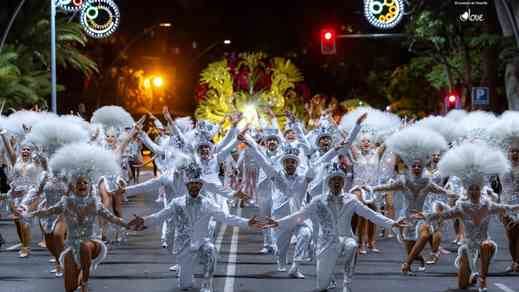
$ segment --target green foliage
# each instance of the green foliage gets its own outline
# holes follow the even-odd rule
[[[43,97],[49,95],[50,91],[50,85],[47,72],[35,70],[27,71],[17,65],[19,54],[11,47],[7,47],[0,55],[0,100],[5,103],[5,107],[22,107],[41,102]]]
[[[48,5],[42,1],[28,1],[17,18],[13,27],[8,36],[8,43],[0,54],[0,100],[6,102],[6,107],[12,107],[17,108],[45,102],[51,91],[50,84],[50,24],[48,18]],[[86,45],[88,39],[77,21],[69,21],[62,17],[58,17],[56,24],[57,41],[56,46],[57,57],[56,61],[58,66],[65,69],[70,68],[87,75],[99,72],[96,63],[80,50]],[[58,86],[58,90],[63,90],[64,86]]]
[[[391,80],[385,89],[391,102],[396,103],[402,108],[411,109],[419,105],[425,104],[434,110],[434,105],[440,102],[440,92],[458,86],[467,89],[482,79],[481,69],[484,65],[483,53],[488,48],[502,48],[508,45],[507,40],[499,35],[490,33],[482,33],[482,24],[472,23],[468,25],[458,21],[459,11],[449,2],[417,0],[413,2],[409,21],[405,29],[407,40],[405,44],[414,55],[408,63],[395,69],[391,75]],[[465,95],[470,91],[464,90]],[[430,93],[424,95],[424,91]]]

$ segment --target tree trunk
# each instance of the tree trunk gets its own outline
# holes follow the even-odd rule
[[[503,94],[498,96],[497,91],[498,60],[498,51],[496,46],[483,48],[482,72],[481,85],[489,87],[490,101],[490,110],[498,112],[504,111],[506,107],[506,101]],[[490,12],[483,28],[485,33],[492,34],[498,34],[497,21],[497,17],[495,13]],[[494,5],[492,0],[489,5]]]
[[[508,5],[506,0],[497,0],[495,3],[498,17],[504,36],[514,36],[515,38],[517,47],[519,48],[519,33],[518,29],[519,17],[519,1],[512,1],[511,5]],[[516,53],[508,58],[505,73],[505,84],[509,109],[512,110],[519,110],[519,58]]]

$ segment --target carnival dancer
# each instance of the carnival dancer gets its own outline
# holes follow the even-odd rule
[[[96,110],[93,114],[91,120],[92,125],[99,124],[104,127],[105,139],[105,148],[113,152],[118,159],[121,170],[118,175],[110,174],[102,177],[98,183],[99,191],[98,193],[105,208],[112,210],[115,215],[122,217],[122,202],[125,200],[121,191],[121,186],[128,184],[128,176],[130,168],[128,161],[129,156],[127,151],[127,147],[131,141],[137,134],[144,124],[145,117],[142,117],[136,124],[128,112],[120,106],[105,106]],[[100,221],[103,240],[107,241],[122,242],[126,240],[126,232],[117,227],[113,232],[113,236],[109,236],[110,227],[106,221]],[[128,128],[133,128],[127,135],[124,130]]]
[[[269,177],[261,167],[254,154],[254,150],[247,146],[242,153],[242,161],[251,161],[250,165],[244,165],[245,168],[252,171],[250,168],[254,167],[258,168],[254,171],[257,176],[256,197],[260,216],[272,217],[273,196],[275,196],[274,189],[274,183],[271,177]],[[274,125],[270,126],[265,125],[262,129],[259,129],[260,134],[256,136],[257,143],[263,144],[262,151],[263,156],[268,159],[270,164],[278,167],[280,163],[279,159],[283,152],[281,149],[281,139],[279,135],[279,129],[275,126],[277,122],[273,121]],[[276,247],[271,229],[262,230],[263,234],[263,246],[259,253],[266,254],[276,254]]]
[[[172,147],[169,151],[171,158],[167,163],[168,167],[166,172],[162,172],[159,176],[146,181],[142,183],[126,187],[124,190],[125,196],[128,198],[141,194],[146,195],[155,195],[163,191],[164,194],[162,203],[164,204],[167,199],[168,204],[159,209],[165,209],[173,199],[177,198],[186,193],[185,184],[182,179],[182,174],[178,169],[178,162],[187,156],[178,149]],[[166,247],[172,252],[174,252],[174,240],[177,235],[175,233],[175,224],[168,223],[167,218],[162,222],[161,235],[161,241],[162,245],[167,244]],[[178,268],[177,264],[169,267],[169,271],[176,271]]]
[[[358,132],[360,125],[366,116],[361,116],[357,122],[357,126],[352,132],[346,141],[331,149],[312,165],[308,168],[306,172],[302,175],[297,172],[297,168],[299,163],[299,149],[285,146],[284,153],[280,160],[284,169],[279,169],[274,165],[261,153],[257,144],[249,138],[242,141],[253,149],[257,160],[268,177],[272,180],[278,196],[273,199],[273,217],[278,218],[287,216],[296,212],[302,208],[306,202],[306,197],[309,184],[315,177],[315,168],[321,166],[325,163],[332,160],[340,154],[345,154]],[[275,236],[277,248],[277,257],[278,271],[286,271],[287,258],[290,242],[293,235],[296,239],[296,245],[292,265],[288,273],[291,277],[303,279],[304,275],[300,270],[300,263],[308,259],[309,249],[312,238],[312,227],[310,222],[300,222],[295,227],[285,230],[276,230]]]
[[[502,116],[500,121],[495,124],[491,129],[492,135],[507,154],[511,165],[511,169],[499,177],[502,188],[500,202],[506,204],[519,204],[519,118],[519,114],[515,113]],[[519,272],[519,218],[518,214],[509,213],[501,215],[501,220],[504,226],[509,241],[508,246],[509,252],[512,258],[512,263],[506,270],[509,272]]]
[[[432,182],[424,173],[425,164],[429,161],[431,153],[444,150],[448,147],[444,138],[436,132],[423,128],[417,126],[404,129],[394,134],[387,139],[386,143],[388,150],[399,156],[407,166],[408,170],[406,174],[399,177],[393,182],[383,185],[367,188],[372,192],[377,192],[400,191],[404,197],[406,202],[406,208],[403,215],[409,220],[409,227],[405,228],[402,235],[407,255],[401,269],[404,274],[410,275],[414,275],[411,271],[411,266],[414,260],[419,260],[421,264],[419,270],[424,272],[425,268],[425,260],[420,254],[432,235],[431,226],[423,221],[410,218],[409,216],[414,212],[423,210],[424,203],[428,195],[432,193],[450,195],[455,195]]]
[[[65,292],[73,292],[79,287],[82,292],[88,291],[87,285],[91,270],[95,270],[96,266],[106,258],[107,249],[104,243],[97,239],[95,229],[97,217],[101,217],[117,225],[130,228],[122,219],[115,216],[103,206],[96,193],[97,187],[96,182],[101,176],[119,172],[120,168],[117,159],[114,154],[97,146],[79,143],[65,146],[57,151],[49,163],[51,170],[65,174],[69,188],[66,195],[55,205],[48,208],[29,213],[30,216],[43,217],[54,215],[62,215],[67,227],[67,239],[65,245],[65,250],[61,253],[60,260],[64,269]]]
[[[67,122],[67,118],[59,117],[44,120],[32,127],[31,132],[27,135],[26,140],[38,146],[42,150],[46,160],[50,157],[61,147],[68,144],[82,142],[87,143],[89,136],[87,130],[76,124]],[[68,188],[64,174],[49,169],[41,174],[38,180],[38,184],[33,188],[29,192],[24,198],[21,203],[22,212],[28,212],[36,206],[39,208],[48,208],[58,203],[66,193]],[[64,244],[67,228],[62,217],[57,215],[52,215],[40,220],[40,225],[44,233],[44,237],[46,246],[54,260],[54,267],[50,273],[55,273],[56,277],[61,277],[63,273],[59,259],[60,255],[64,248]]]
[[[378,147],[371,143],[374,141],[374,136],[367,132],[361,132],[358,147],[352,147],[352,159],[355,175],[353,178],[353,186],[374,185],[378,183],[379,163],[386,147],[382,145]],[[375,253],[379,253],[381,251],[376,248],[376,243],[375,239],[376,235],[376,231],[375,224],[363,218],[358,218],[356,229],[359,243],[359,254],[366,254],[368,250]],[[365,203],[368,207],[375,211],[377,210],[374,199],[366,197],[364,192],[357,190],[355,193],[361,202]]]
[[[369,107],[360,107],[350,113],[345,114],[342,118],[339,127],[339,133],[351,131],[354,126],[355,120],[362,114],[367,113],[368,117],[362,125],[357,141],[352,145],[351,158],[354,169],[354,186],[373,185],[384,183],[389,178],[388,174],[394,169],[394,165],[391,165],[392,160],[383,160],[386,148],[383,142],[384,138],[401,127],[401,119],[393,114],[387,112],[383,112]],[[381,251],[376,248],[376,227],[373,223],[354,215],[355,228],[359,242],[359,253],[366,254],[368,250],[377,253]],[[358,197],[360,201],[364,203],[369,207],[376,211],[381,204],[375,200],[374,196],[359,189],[353,191]]]
[[[426,264],[436,264],[442,254],[449,254],[450,252],[442,248],[441,244],[443,237],[443,229],[444,225],[441,223],[437,223],[432,227],[433,233],[429,241],[431,248],[431,255],[430,259],[426,261]],[[445,180],[440,173],[438,166],[441,156],[441,152],[432,153],[430,162],[425,166],[425,175],[430,177],[432,182],[439,186],[443,186],[446,184]],[[449,198],[448,198],[442,194],[430,194],[427,198],[423,209],[427,212],[443,212],[448,206]]]
[[[177,233],[175,246],[175,250],[179,264],[179,280],[178,284],[181,289],[189,289],[193,287],[195,264],[200,263],[203,270],[200,292],[212,292],[212,280],[217,261],[218,251],[212,241],[209,228],[209,222],[213,219],[228,225],[242,227],[254,226],[261,228],[262,224],[254,218],[248,219],[229,214],[214,202],[211,195],[202,190],[205,183],[202,166],[192,160],[182,167],[183,179],[187,191],[181,196],[173,199],[165,209],[142,218],[138,217],[130,222],[130,225],[135,226],[139,229],[143,229],[145,225],[151,226],[162,223],[165,218],[171,218],[171,222],[176,225],[175,229]]]
[[[29,190],[37,185],[39,175],[44,170],[44,166],[36,153],[37,149],[33,143],[22,141],[20,144],[20,150],[19,154],[16,153],[6,135],[8,133],[4,130],[0,130],[0,135],[8,154],[8,158],[11,165],[11,175],[10,189],[8,193],[9,206],[12,213],[17,232],[21,245],[19,253],[20,257],[24,258],[30,255],[31,236],[30,221],[20,217],[17,211],[23,199],[27,194]]]
[[[483,189],[486,176],[497,174],[502,175],[509,171],[510,166],[503,153],[484,144],[473,144],[465,143],[452,149],[445,154],[439,164],[440,172],[445,176],[455,175],[461,179],[466,190],[467,199],[458,201],[455,207],[445,212],[429,214],[425,216],[418,214],[418,218],[426,218],[428,222],[457,218],[463,221],[465,228],[465,238],[459,249],[455,264],[458,269],[458,284],[460,289],[466,289],[471,284],[475,284],[479,279],[479,291],[487,291],[487,278],[490,264],[497,251],[497,244],[490,239],[488,232],[489,225],[492,215],[519,211],[519,205],[496,204],[485,196]]]
[[[337,162],[327,164],[321,177],[323,189],[321,195],[313,198],[311,202],[300,210],[284,218],[271,222],[281,230],[289,230],[310,218],[317,218],[316,222],[320,225],[321,235],[319,239],[317,255],[317,289],[325,292],[330,285],[335,286],[332,282],[334,278],[334,271],[341,254],[345,258],[343,286],[343,292],[351,292],[352,281],[356,259],[358,245],[352,232],[351,220],[354,213],[386,228],[405,226],[372,210],[358,200],[354,194],[348,193],[345,189],[352,186],[353,173],[342,170]]]
[[[190,117],[186,117],[178,118],[169,124],[168,132],[162,123],[155,116],[151,115],[153,121],[155,126],[159,131],[160,135],[157,139],[157,143],[151,140],[145,132],[141,131],[139,138],[142,142],[154,155],[155,164],[159,171],[161,176],[177,175],[174,163],[176,154],[189,153],[193,150],[187,142],[184,135],[189,131],[192,131],[193,123]],[[182,193],[184,186],[179,179],[175,180],[177,185],[170,187],[167,191],[165,185],[158,190],[158,196],[156,202],[160,203],[164,209],[172,199]],[[172,240],[174,236],[174,231],[171,226],[166,221],[162,223],[161,243],[164,248],[172,248]],[[172,120],[169,114],[168,108],[164,107],[163,112],[167,120]],[[172,265],[171,270],[175,270],[177,268]]]

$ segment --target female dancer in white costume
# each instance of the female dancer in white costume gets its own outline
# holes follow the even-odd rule
[[[70,123],[67,119],[60,117],[46,119],[32,127],[31,132],[27,135],[26,140],[37,145],[40,149],[44,150],[45,160],[52,156],[60,147],[67,144],[81,142],[88,142],[88,131],[77,124]],[[28,195],[24,198],[21,204],[22,212],[27,212],[31,207],[46,208],[53,206],[59,202],[66,193],[68,188],[64,174],[50,169],[41,174],[37,185],[29,191]],[[55,261],[55,266],[51,271],[59,278],[63,274],[59,260],[60,255],[64,248],[64,243],[66,235],[66,226],[62,216],[52,215],[40,220],[40,224],[43,230],[46,246]]]
[[[447,144],[444,138],[437,133],[425,128],[417,127],[412,127],[400,131],[392,135],[386,142],[388,149],[400,157],[404,162],[408,169],[407,173],[397,178],[395,182],[377,186],[368,189],[375,192],[400,191],[405,197],[407,207],[404,215],[409,221],[410,226],[404,229],[402,235],[407,254],[407,258],[402,265],[401,271],[406,274],[411,274],[411,265],[414,260],[419,260],[421,263],[420,270],[425,270],[425,261],[420,254],[432,235],[431,227],[422,220],[416,220],[409,217],[412,213],[423,210],[424,203],[428,195],[432,193],[450,195],[454,195],[431,181],[430,177],[425,176],[424,171],[425,165],[429,161],[431,153],[441,151],[447,149]]]
[[[428,222],[458,218],[463,221],[465,228],[465,238],[459,249],[455,264],[458,269],[458,284],[460,289],[466,289],[471,284],[475,284],[479,278],[479,291],[487,291],[487,278],[490,264],[497,251],[497,244],[490,239],[488,232],[490,220],[493,215],[519,211],[519,205],[513,205],[497,204],[486,198],[483,188],[486,176],[495,174],[502,175],[509,171],[510,165],[502,152],[483,144],[471,144],[467,143],[456,147],[447,152],[440,162],[439,167],[443,176],[456,176],[461,179],[466,190],[467,199],[459,200],[454,208],[442,213],[429,214],[425,216]],[[422,214],[416,217],[424,217]]]
[[[24,197],[28,194],[29,190],[37,185],[39,175],[44,170],[44,166],[36,154],[36,149],[35,145],[28,142],[20,142],[20,153],[18,155],[13,148],[5,130],[1,130],[0,135],[8,154],[8,159],[11,164],[10,184],[11,188],[8,194],[9,206],[12,213],[16,228],[21,244],[19,256],[23,258],[30,255],[31,233],[30,226],[30,222],[19,216],[17,209],[19,208]]]
[[[99,216],[112,223],[120,226],[129,227],[122,219],[115,216],[103,206],[96,193],[97,187],[96,181],[103,175],[117,173],[120,169],[116,157],[110,152],[99,147],[86,144],[73,144],[61,148],[51,159],[49,165],[55,171],[66,174],[69,187],[66,194],[56,205],[30,213],[31,216],[44,217],[52,215],[62,215],[68,228],[68,232],[64,250],[59,258],[64,268],[64,283],[66,292],[71,292],[80,287],[82,292],[88,291],[87,285],[90,273],[106,257],[107,249],[104,243],[98,239],[95,231],[96,221]]]

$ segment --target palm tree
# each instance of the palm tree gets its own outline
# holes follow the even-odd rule
[[[48,73],[44,71],[33,70],[29,71],[25,71],[16,64],[19,60],[19,56],[13,47],[7,46],[0,55],[0,100],[5,101],[5,107],[15,107],[26,106],[41,102],[50,92],[50,85],[48,79]]]
[[[50,63],[50,27],[47,1],[31,1],[26,3],[13,25],[7,39],[7,44],[0,54],[0,99],[6,100],[6,106],[18,107],[43,102],[50,94]],[[85,75],[89,75],[98,72],[96,63],[80,50],[85,47],[88,40],[81,27],[76,21],[70,21],[61,15],[57,20],[57,41],[56,45],[58,66],[65,69],[70,68],[77,70]],[[62,85],[58,89],[63,90]]]

